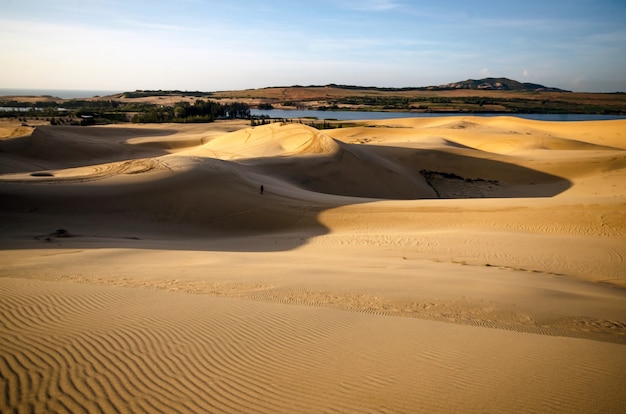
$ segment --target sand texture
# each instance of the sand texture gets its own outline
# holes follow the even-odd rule
[[[441,117],[357,122],[348,127],[320,131],[297,123],[278,123],[250,128],[243,120],[208,124],[77,127],[50,126],[24,127],[8,122],[0,123],[0,412],[412,413],[417,412],[620,413],[626,403],[626,121],[544,122],[507,117]]]

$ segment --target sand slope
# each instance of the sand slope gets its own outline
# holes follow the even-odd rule
[[[354,127],[320,131],[295,123],[248,127],[243,122],[185,125],[90,127],[39,127],[32,132],[5,123],[0,130],[0,411],[140,412],[620,412],[624,406],[626,355],[626,139],[626,121],[542,122],[506,117],[448,117],[358,122]]]

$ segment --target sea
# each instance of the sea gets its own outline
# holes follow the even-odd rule
[[[0,88],[0,96],[51,96],[63,99],[72,99],[89,98],[97,96],[107,96],[123,92],[125,91],[105,90],[84,90],[62,89],[36,89]]]

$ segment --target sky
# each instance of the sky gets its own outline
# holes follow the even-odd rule
[[[524,0],[508,1],[414,0],[169,0],[0,0],[0,88],[75,89],[126,91],[145,89],[218,91],[276,86],[337,84],[388,87],[428,86],[487,77],[501,77],[582,92],[626,92],[626,0]]]

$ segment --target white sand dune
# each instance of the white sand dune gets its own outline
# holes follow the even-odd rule
[[[198,125],[83,127],[39,127],[33,132],[17,125],[0,124],[0,410],[47,412],[503,412],[621,412],[626,404],[626,264],[626,121],[542,122],[506,117],[449,117],[358,122],[354,127],[320,131],[298,124],[275,124],[249,128],[241,121]]]

